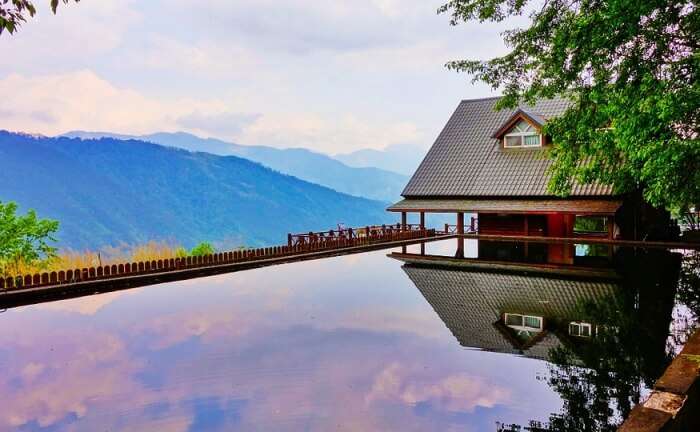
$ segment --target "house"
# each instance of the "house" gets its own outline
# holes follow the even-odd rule
[[[477,231],[481,234],[563,237],[593,236],[604,238],[633,238],[642,237],[637,232],[638,223],[628,221],[638,217],[636,211],[630,212],[624,209],[636,206],[627,204],[629,197],[615,194],[610,186],[597,184],[575,184],[567,198],[558,197],[548,191],[548,172],[551,162],[546,156],[546,149],[551,146],[551,138],[542,134],[542,127],[547,120],[564,113],[569,103],[564,99],[541,100],[534,105],[497,111],[495,106],[499,98],[463,100],[457,108],[403,191],[402,195],[404,199],[390,206],[387,210],[401,213],[403,225],[409,213],[420,213],[421,226],[425,224],[425,213],[456,213],[456,230],[458,234]],[[476,215],[465,226],[464,213]]]

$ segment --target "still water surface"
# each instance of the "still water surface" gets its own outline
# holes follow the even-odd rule
[[[616,251],[612,257],[569,244],[566,250],[546,245],[480,244],[467,240],[462,263],[455,259],[455,240],[426,244],[424,254],[447,257],[424,262],[419,246],[389,250],[277,266],[12,309],[0,314],[0,430],[43,431],[214,431],[441,430],[480,431],[518,430],[510,425],[536,425],[553,430],[609,430],[659,376],[695,321],[696,289],[688,281],[689,255],[667,252]],[[483,268],[493,261],[535,263],[531,271]],[[591,270],[584,274],[575,273],[580,268]]]

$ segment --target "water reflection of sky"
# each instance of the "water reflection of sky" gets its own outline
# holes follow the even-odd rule
[[[207,430],[496,430],[496,421],[525,424],[532,419],[544,420],[562,406],[558,397],[541,378],[548,370],[545,362],[521,357],[462,348],[401,268],[401,262],[386,258],[386,251],[285,265],[14,309],[0,315],[0,405],[0,429],[35,430],[147,430],[170,431]]]

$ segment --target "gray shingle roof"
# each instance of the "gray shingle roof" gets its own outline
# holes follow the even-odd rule
[[[551,163],[545,156],[543,149],[502,149],[498,140],[491,136],[520,109],[543,120],[562,115],[569,104],[565,99],[540,100],[536,105],[498,111],[493,110],[498,98],[462,100],[402,193],[406,197],[447,196],[458,197],[552,196],[547,191],[548,178],[545,172]],[[609,196],[613,192],[609,186],[597,185],[576,185],[572,191],[572,196]]]

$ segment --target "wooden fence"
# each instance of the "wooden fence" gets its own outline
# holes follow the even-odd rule
[[[464,234],[471,234],[478,233],[478,218],[472,217],[469,224],[464,226]],[[458,230],[457,229],[457,225],[450,224],[444,223],[444,229],[440,234],[456,234]]]
[[[298,255],[313,252],[356,247],[394,241],[418,239],[436,236],[435,229],[407,230],[367,231],[371,234],[360,237],[327,237],[322,241],[313,241],[302,244],[278,246],[224,252],[207,255],[134,262],[48,272],[4,278],[0,277],[0,292],[46,286],[71,284],[84,281],[103,280],[142,275],[169,272],[202,267],[207,267]]]
[[[341,239],[351,239],[389,235],[396,232],[405,231],[418,231],[424,228],[417,224],[407,224],[402,227],[400,223],[393,225],[376,225],[357,228],[341,228],[337,230],[333,230],[318,232],[313,232],[297,234],[288,233],[288,242],[287,246],[291,247],[299,245],[316,244],[323,244],[327,242],[332,242]]]

